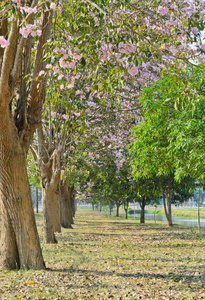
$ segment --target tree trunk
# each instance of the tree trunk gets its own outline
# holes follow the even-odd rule
[[[44,243],[55,243],[57,242],[55,237],[54,232],[60,232],[61,228],[60,215],[60,209],[58,203],[58,197],[57,188],[60,181],[60,153],[56,150],[54,150],[53,155],[49,158],[47,164],[42,161],[39,163],[38,170],[39,175],[41,184],[42,192],[42,202],[44,221]]]
[[[144,224],[145,222],[145,209],[146,201],[144,197],[143,197],[139,203],[141,208],[140,221],[141,224]]]
[[[198,231],[200,234],[200,183],[199,185],[198,194],[199,192],[198,197]]]
[[[57,202],[57,195],[54,189],[50,188],[44,188],[46,187],[42,188],[42,203],[44,222],[43,230],[44,234],[44,242],[47,243],[57,243],[54,232],[59,232],[60,215]]]
[[[1,113],[1,107],[0,109],[0,192],[0,266],[10,269],[21,268],[30,268],[41,269],[45,267],[36,226],[30,188],[27,175],[26,164],[26,154],[19,139],[18,134],[16,134],[16,128],[8,113]]]
[[[168,226],[171,227],[173,226],[172,222],[171,209],[171,194],[169,189],[167,189],[167,202],[166,204],[166,199],[164,190],[162,190],[163,202],[164,209],[166,218],[167,218]]]
[[[116,217],[119,217],[119,210],[120,206],[117,202],[116,204]]]
[[[171,193],[169,185],[167,188],[167,198],[168,214],[168,226],[171,227],[173,226],[172,219],[171,204]]]
[[[39,127],[36,132],[38,141],[38,154],[31,148],[32,153],[36,163],[37,170],[41,185],[42,193],[42,204],[44,220],[44,224],[43,228],[44,234],[44,243],[57,243],[54,232],[61,232],[60,213],[60,208],[58,202],[58,194],[57,189],[60,181],[61,159],[61,151],[58,149],[47,151],[45,151],[46,147],[42,127]]]
[[[73,214],[71,204],[71,197],[72,191],[71,189],[66,182],[62,181],[60,185],[60,204],[61,222],[61,226],[64,228],[72,228],[71,224],[73,224]]]
[[[59,192],[57,191],[55,191],[53,202],[53,216],[54,228],[54,232],[56,232],[60,233],[61,231],[61,227],[60,210],[60,205]]]
[[[125,208],[125,218],[128,219],[128,210],[129,209]]]
[[[127,220],[128,218],[128,210],[129,204],[129,200],[126,200],[125,204],[124,202],[125,217]]]
[[[76,206],[75,199],[74,186],[70,186],[72,187],[68,187],[69,197],[69,204],[70,216],[70,220],[71,224],[74,224],[73,217],[75,216]]]
[[[38,213],[38,203],[39,205],[38,198],[38,189],[36,189],[36,213]]]
[[[77,203],[76,198],[76,194],[73,190],[72,194],[71,203],[73,213],[73,217],[75,217],[75,214],[77,210]]]

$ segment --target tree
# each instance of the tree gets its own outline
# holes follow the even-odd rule
[[[159,204],[159,197],[161,193],[157,185],[157,178],[153,176],[154,177],[148,178],[141,178],[134,180],[131,181],[131,191],[132,199],[134,199],[139,203],[141,210],[140,219],[140,223],[145,223],[145,206],[148,205]]]
[[[190,181],[189,177],[184,176],[181,178],[179,183],[176,182],[174,172],[176,171],[175,167],[176,163],[173,157],[169,151],[170,143],[169,138],[171,134],[170,126],[173,120],[177,120],[180,116],[181,111],[174,109],[174,97],[180,93],[180,87],[183,87],[183,82],[177,82],[177,89],[173,87],[169,77],[154,84],[153,86],[146,89],[141,93],[141,98],[142,110],[144,117],[144,121],[133,129],[135,140],[131,147],[131,155],[132,159],[133,175],[136,180],[142,178],[151,178],[156,175],[157,182],[156,184],[161,191],[165,213],[168,221],[168,225],[172,227],[171,208],[171,204],[174,202],[173,193],[180,189],[189,190],[193,187],[194,183],[193,179]],[[167,103],[165,98],[167,94],[173,97],[172,100]]]
[[[0,117],[1,121],[0,130],[0,209],[1,218],[0,247],[1,251],[0,262],[1,266],[11,269],[18,268],[45,268],[36,227],[29,184],[26,169],[26,158],[30,144],[32,140],[34,132],[41,122],[41,116],[42,106],[45,96],[45,92],[46,78],[40,81],[38,73],[45,68],[45,62],[42,62],[44,45],[49,37],[50,33],[50,26],[52,23],[52,9],[46,9],[44,4],[40,5],[38,11],[37,8],[38,1],[26,1],[27,6],[23,12],[20,8],[19,2],[3,3],[3,8],[1,12],[1,47],[6,47],[0,51],[0,68],[1,72],[0,85]],[[41,19],[39,27],[33,23],[36,14],[36,18],[41,14]],[[34,61],[31,63],[33,56],[32,48],[37,41]],[[31,83],[27,86],[28,76]],[[7,41],[2,35],[9,38]],[[30,10],[28,13],[28,6]]]
[[[1,2],[0,63],[1,74],[0,85],[0,115],[2,122],[0,126],[0,170],[0,181],[1,191],[0,202],[2,218],[1,242],[2,246],[1,256],[2,264],[10,268],[31,266],[40,268],[44,266],[35,225],[29,230],[31,224],[35,224],[32,208],[26,170],[26,157],[34,132],[41,123],[41,113],[46,91],[46,69],[55,71],[56,60],[61,67],[66,69],[65,84],[67,89],[75,89],[78,70],[74,70],[73,52],[67,49],[65,55],[59,51],[62,44],[55,50],[64,57],[56,56],[54,66],[50,52],[44,46],[49,39],[52,21],[53,9],[56,13],[61,10],[54,2],[33,0],[21,1],[17,0],[5,1]],[[156,1],[144,1],[139,4],[135,4],[124,1],[113,2],[101,1],[97,4],[89,0],[84,2],[78,1],[72,2],[72,9],[64,10],[65,6],[71,2],[60,1],[63,8],[61,22],[69,14],[69,22],[72,33],[72,39],[66,34],[66,26],[62,38],[68,46],[78,47],[80,53],[75,56],[76,60],[80,60],[82,66],[87,66],[89,60],[90,81],[96,82],[92,86],[92,90],[106,90],[110,92],[117,87],[122,87],[127,81],[127,88],[135,87],[137,91],[157,80],[162,69],[174,69],[174,65],[180,62],[180,68],[184,66],[183,62],[194,57],[190,44],[195,42],[197,50],[196,55],[200,62],[204,46],[201,42],[200,33],[204,29],[203,12],[203,2],[198,5],[184,1],[178,1],[169,5]],[[90,59],[89,54],[97,59],[101,63],[97,65],[95,59]],[[36,247],[34,254],[30,242]],[[54,157],[56,162],[58,154],[56,150]],[[55,21],[53,35],[59,37],[55,33]],[[85,55],[80,57],[83,49]],[[75,19],[77,10],[79,16]],[[56,43],[54,37],[52,46]]]

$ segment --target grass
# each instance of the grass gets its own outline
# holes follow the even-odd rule
[[[77,210],[74,228],[67,230],[63,229],[61,233],[57,234],[58,244],[54,245],[48,245],[42,244],[47,270],[39,271],[0,271],[0,299],[111,299],[177,299],[205,299],[205,233],[198,234],[197,230],[177,225],[170,229],[163,222],[156,224],[151,221],[141,226],[138,220],[127,220],[90,210]],[[37,220],[39,233],[42,241],[42,215],[38,214]]]
[[[186,208],[188,209],[180,208],[175,208],[173,209],[172,210],[172,216],[177,217],[183,217],[198,218],[198,212],[197,208]],[[164,209],[162,208],[158,208],[157,207],[156,212],[154,208],[152,209],[146,209],[146,213],[154,213],[158,214],[165,215],[164,213]],[[201,218],[205,218],[205,210],[204,208],[200,208],[200,216]]]

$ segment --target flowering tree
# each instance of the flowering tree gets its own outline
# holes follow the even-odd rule
[[[30,225],[35,223],[26,171],[26,156],[33,137],[33,133],[41,123],[41,114],[46,91],[46,70],[52,71],[62,82],[60,88],[65,91],[71,90],[75,96],[77,92],[81,93],[81,77],[86,69],[88,89],[86,93],[87,106],[95,106],[96,102],[90,93],[107,91],[111,96],[119,87],[124,89],[123,94],[125,98],[136,100],[139,90],[157,80],[162,70],[176,72],[176,65],[181,66],[179,74],[183,76],[183,70],[186,66],[184,62],[191,61],[196,57],[201,63],[204,47],[200,33],[204,28],[203,13],[204,1],[144,1],[139,4],[122,1],[102,2],[98,5],[90,0],[76,1],[67,10],[64,6],[69,3],[61,1],[63,8],[61,22],[68,18],[68,22],[59,24],[62,28],[60,41],[55,29],[55,19],[52,24],[53,12],[60,12],[56,2],[32,0],[23,1],[15,0],[8,1],[1,1],[0,26],[0,113],[1,117],[0,134],[0,188],[1,236],[0,240],[1,252],[1,264],[11,268],[32,266],[38,268],[44,267],[35,224],[31,229]],[[47,166],[51,165],[51,156],[56,177],[60,177],[59,153],[56,149],[52,153]],[[53,34],[48,51],[45,45],[50,36],[51,24],[53,25]],[[51,57],[52,49],[56,54],[55,58]],[[41,148],[40,153],[44,156],[45,149]],[[56,39],[60,42],[55,47]],[[39,133],[39,139],[43,136]],[[194,44],[194,48],[189,45]]]
[[[34,132],[41,122],[41,114],[45,93],[46,78],[40,81],[39,72],[45,68],[45,63],[41,61],[43,54],[44,45],[49,37],[50,33],[50,26],[52,22],[52,10],[44,4],[39,4],[37,0],[24,2],[22,6],[18,0],[17,0],[8,2],[6,1],[1,2],[1,33],[0,44],[1,48],[0,57],[0,113],[1,117],[0,134],[1,137],[0,142],[0,191],[1,233],[0,237],[1,253],[1,265],[10,268],[25,267],[44,268],[44,263],[36,228],[29,185],[26,170],[26,158],[28,151]]]

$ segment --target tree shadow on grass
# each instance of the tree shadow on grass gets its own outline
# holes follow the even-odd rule
[[[47,269],[48,271],[61,273],[76,274],[84,274],[90,276],[90,275],[95,276],[111,276],[128,278],[139,279],[147,278],[156,280],[157,279],[161,279],[169,281],[176,282],[182,281],[183,283],[188,284],[192,282],[198,282],[203,279],[204,281],[204,275],[199,274],[195,275],[188,274],[188,270],[185,266],[184,269],[180,272],[170,272],[169,274],[153,273],[148,272],[146,273],[139,273],[141,272],[133,273],[126,273],[111,271],[99,271],[95,270],[77,269],[72,268],[68,269]]]

